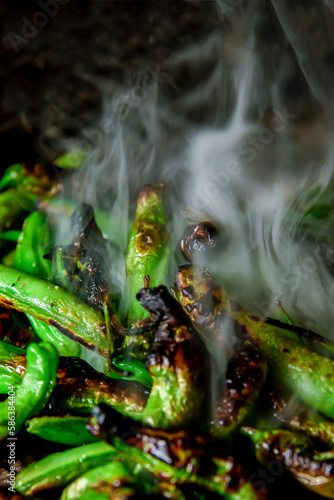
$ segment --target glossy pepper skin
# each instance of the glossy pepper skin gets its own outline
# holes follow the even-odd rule
[[[128,326],[132,326],[136,322],[149,316],[147,313],[136,300],[136,294],[145,284],[145,277],[149,276],[150,282],[150,286],[154,287],[159,285],[164,282],[167,265],[167,261],[169,253],[168,236],[165,223],[164,206],[164,186],[160,184],[156,186],[149,185],[143,186],[139,193],[134,221],[126,257],[126,268],[128,284],[127,295],[129,298],[130,307],[128,313]]]
[[[98,440],[89,434],[86,428],[86,417],[65,415],[63,416],[44,416],[32,418],[26,422],[27,426],[26,431],[46,440],[71,446],[77,446],[87,444]]]
[[[32,212],[25,220],[16,248],[13,267],[26,272],[33,276],[36,276],[43,279],[50,279],[52,275],[52,263],[43,257],[50,250],[51,242],[51,228],[46,215],[39,212]]]
[[[301,434],[289,431],[282,430],[266,431],[261,431],[248,427],[243,428],[244,433],[250,437],[255,447],[257,457],[260,462],[267,464],[273,461],[280,462],[293,477],[299,482],[319,495],[329,498],[334,498],[334,460],[318,459],[314,453],[314,444],[310,438]]]
[[[94,406],[101,403],[106,403],[122,414],[133,418],[137,420],[141,419],[146,406],[149,390],[144,386],[134,381],[118,380],[114,380],[96,371],[87,363],[76,358],[60,358],[59,367],[57,373],[57,384],[54,393],[55,405],[65,410],[71,410],[85,414],[90,413]]]
[[[84,361],[74,357],[62,357],[60,358],[56,377],[56,386],[53,392],[53,401],[52,406],[68,411],[74,411],[81,414],[89,414],[94,406],[101,403],[106,403],[123,415],[131,417],[136,420],[141,420],[149,394],[149,390],[144,386],[136,381],[120,380],[114,380],[97,371]],[[21,354],[12,358],[9,363],[6,357],[3,364],[0,362],[0,369],[5,364],[4,370],[11,377],[15,369],[15,378],[20,384],[25,374],[26,366],[26,356]],[[5,386],[7,394],[7,388],[12,379],[10,378],[8,382]]]
[[[328,416],[334,419],[334,361],[315,352],[311,349],[293,332],[267,324],[258,317],[249,313],[225,292],[219,283],[212,278],[206,269],[198,269],[190,265],[180,267],[176,277],[176,287],[179,293],[180,302],[199,332],[207,337],[214,346],[224,331],[240,339],[252,341],[266,357],[274,376],[274,382],[282,383],[293,393],[297,394],[302,401]]]
[[[49,399],[55,385],[58,360],[58,353],[51,344],[42,342],[41,344],[31,343],[27,349],[27,366],[23,380],[15,392],[15,432],[17,432],[26,419],[39,412],[45,405]],[[10,404],[9,398],[0,404],[0,439],[4,438],[9,431],[8,426],[8,415]]]
[[[0,264],[0,304],[6,307],[15,309],[31,315],[49,325],[54,326],[63,334],[87,348],[97,352],[104,357],[108,357],[109,344],[106,338],[104,318],[96,311],[82,302],[77,297],[53,284]]]
[[[0,341],[0,394],[8,394],[9,388],[12,386],[18,387],[22,381],[26,367],[26,354],[24,350],[10,344]]]
[[[275,388],[271,393],[271,404],[274,416],[279,422],[289,429],[303,433],[332,448],[334,447],[334,422],[327,420],[319,413],[310,407],[300,402],[295,402],[293,395],[288,396],[284,394],[282,390]],[[290,403],[290,397],[293,402],[293,404]]]
[[[130,418],[127,418],[120,414],[110,407],[104,404],[100,404],[92,409],[92,415],[96,422],[96,426],[88,424],[88,428],[92,435],[97,435],[108,443],[112,444],[115,437],[119,437],[124,443],[137,448],[178,469],[184,468],[189,472],[197,472],[201,464],[201,459],[205,456],[207,461],[209,454],[214,448],[214,442],[211,440],[190,431],[182,430],[171,432],[146,427]]]
[[[155,480],[154,476],[144,469],[140,468],[136,469],[136,464],[122,461],[123,457],[119,456],[113,462],[94,469],[89,471],[79,478],[64,490],[60,500],[92,500],[96,498],[98,500],[109,500],[112,498],[120,498],[123,500],[139,497],[144,498],[153,493],[158,493],[157,481]],[[178,498],[174,496],[169,498]]]
[[[50,251],[51,244],[51,228],[46,215],[35,211],[26,218],[23,226],[16,249],[13,265],[16,269],[26,272],[30,275],[42,278],[47,280],[52,278],[52,263],[43,256]],[[60,355],[67,356],[71,355],[76,356],[80,355],[81,349],[79,344],[68,338],[61,333],[54,327],[47,324],[31,315],[27,315],[35,332],[42,340],[51,342],[56,348]]]
[[[16,482],[15,486],[16,490],[25,495],[34,495],[38,492],[52,488],[63,487],[69,484],[79,476],[92,468],[110,462],[117,454],[116,450],[112,447],[102,442],[98,442],[74,448],[61,452],[52,454],[27,467],[16,476]]]
[[[162,286],[154,288],[142,288],[137,295],[137,299],[151,314],[161,317],[156,331],[153,347],[146,360],[146,366],[153,379],[153,384],[143,417],[143,423],[150,426],[168,430],[183,427],[189,423],[198,413],[204,398],[209,370],[209,356],[204,344],[177,302],[168,292],[166,287]]]
[[[218,389],[216,397],[213,404],[209,405],[212,412],[208,421],[206,428],[210,435],[216,438],[221,439],[227,436],[244,422],[251,412],[254,406],[267,375],[267,365],[265,357],[255,348],[249,345],[240,347],[228,362],[226,374],[222,379],[218,381]]]
[[[108,426],[107,413],[102,405],[93,412],[93,416],[89,419],[87,427],[93,435],[99,436],[103,439],[110,440],[115,448],[125,457],[129,460],[135,462],[140,466],[146,469],[158,479],[169,484],[173,484],[179,487],[187,485],[196,491],[201,487],[206,493],[206,498],[211,498],[211,495],[216,494],[221,496],[227,500],[259,500],[265,497],[261,494],[257,494],[251,484],[243,477],[241,469],[236,464],[232,457],[212,459],[212,468],[208,474],[204,475],[198,474],[187,468],[176,468],[172,464],[167,463],[153,455],[135,447],[131,446],[125,442],[127,438],[123,440],[111,433]]]
[[[52,260],[57,262],[58,272],[57,282],[66,289],[73,292],[84,302],[98,311],[102,313],[104,301],[108,296],[111,298],[111,291],[109,286],[110,280],[110,273],[111,263],[106,243],[99,228],[96,223],[93,209],[90,205],[83,203],[76,208],[71,216],[71,221],[72,243],[64,246],[53,247],[48,257]]]
[[[36,165],[31,169],[24,165],[20,164],[16,164],[11,166],[7,169],[0,182],[0,190],[4,190],[0,195],[0,231],[10,228],[14,225],[19,225],[27,214],[35,209],[35,204],[38,198],[45,196],[54,196],[60,188],[60,185],[52,180],[46,172],[40,165]]]

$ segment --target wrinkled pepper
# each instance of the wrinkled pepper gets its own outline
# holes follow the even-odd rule
[[[198,269],[191,265],[179,267],[176,277],[176,286],[181,304],[199,332],[206,337],[211,345],[217,345],[222,335],[230,335],[243,340],[252,341],[266,357],[275,379],[276,383],[283,383],[291,392],[296,394],[305,403],[334,419],[334,360],[316,353],[293,332],[267,324],[257,316],[249,313],[235,300],[231,298],[218,282],[214,280],[204,268]]]
[[[16,391],[15,398],[15,404],[12,404],[8,399],[0,404],[0,439],[4,438],[9,432],[8,425],[8,414],[10,406],[14,406],[15,418],[15,432],[17,432],[26,419],[38,413],[45,405],[49,399],[55,385],[58,360],[58,354],[55,348],[49,343],[44,342],[40,344],[31,343],[27,349],[27,366],[23,380],[20,384]]]
[[[143,421],[145,425],[167,429],[177,428],[187,425],[198,413],[203,401],[208,380],[209,366],[209,355],[203,342],[178,303],[168,292],[164,286],[153,288],[142,288],[137,295],[137,300],[152,314],[160,318],[155,335],[153,347],[146,360],[146,366],[153,379],[153,384],[146,408],[143,415]]]
[[[110,462],[119,453],[112,447],[102,442],[98,442],[78,447],[50,455],[33,464],[29,465],[16,476],[16,482],[15,486],[16,490],[25,495],[33,495],[41,491],[52,488],[63,487],[70,483],[79,476],[91,469]]]
[[[105,357],[108,356],[109,346],[105,336],[105,326],[103,318],[99,313],[82,302],[78,298],[56,285],[29,275],[20,271],[0,265],[0,304],[6,307],[15,309],[31,315],[49,325],[54,326],[63,334],[69,338]]]

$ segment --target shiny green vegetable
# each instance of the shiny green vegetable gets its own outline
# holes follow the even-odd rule
[[[169,293],[165,286],[151,288],[143,288],[137,293],[137,298],[141,305],[154,315],[161,318],[156,331],[153,347],[145,362],[149,372],[153,379],[153,385],[143,417],[143,423],[148,426],[161,428],[167,430],[184,426],[197,416],[203,402],[207,385],[209,369],[209,356],[204,344],[177,302]]]
[[[88,500],[92,499],[107,500],[111,498],[128,498],[136,493],[140,493],[142,497],[156,492],[154,477],[141,467],[136,467],[137,464],[132,464],[121,462],[121,456],[112,463],[96,468],[86,473],[75,481],[62,492],[61,500]]]
[[[51,245],[51,229],[46,215],[39,212],[32,212],[25,220],[16,248],[14,263],[14,267],[31,275],[44,279],[50,279],[52,275],[52,262],[42,257],[49,252]]]
[[[26,362],[26,354],[24,350],[5,342],[0,341],[0,394],[8,394],[8,392],[12,386],[18,387],[22,381],[25,370]]]
[[[24,223],[18,242],[16,249],[13,265],[18,270],[23,271],[33,276],[37,276],[44,279],[51,279],[53,274],[52,269],[52,263],[43,256],[50,251],[51,244],[51,229],[46,215],[39,212],[33,212],[27,218]],[[29,314],[26,314],[35,332],[41,340],[49,341],[55,346],[61,356],[79,356],[81,352],[80,344],[68,338],[60,332],[54,327],[46,324],[42,321]]]
[[[31,419],[26,422],[27,426],[27,431],[32,434],[36,435],[41,438],[50,441],[75,446],[91,443],[97,441],[97,438],[88,433],[86,426],[86,418],[78,416],[45,416],[41,417],[36,417]]]
[[[63,452],[52,454],[34,464],[30,465],[20,472],[16,477],[16,490],[25,495],[33,495],[41,491],[52,488],[63,487],[70,483],[79,476],[91,469],[110,462],[117,454],[116,450],[111,446],[101,442],[98,442],[70,449]]]
[[[68,411],[73,411],[84,414],[90,413],[95,405],[102,403],[107,404],[122,414],[131,417],[136,420],[140,420],[143,415],[149,394],[149,390],[144,386],[134,381],[120,380],[114,380],[93,369],[89,364],[76,358],[61,358],[59,365],[57,376],[57,386],[54,393],[55,403],[58,407]]]
[[[135,299],[138,290],[144,287],[146,283],[145,279],[149,276],[149,286],[154,287],[164,283],[168,257],[169,253],[168,238],[165,222],[163,201],[164,191],[164,186],[160,184],[156,186],[146,185],[140,191],[137,204],[136,212],[126,257],[126,268],[128,283],[126,295],[128,297],[130,305],[128,312],[128,326],[131,326],[138,321],[150,316]]]
[[[0,240],[12,241],[17,243],[21,232],[17,230],[7,230],[9,231],[4,231],[0,233]]]
[[[105,357],[108,357],[108,343],[105,337],[105,326],[103,318],[99,313],[82,302],[78,298],[56,285],[5,266],[0,265],[0,304],[6,307],[15,309],[31,315],[49,325],[54,326],[63,334],[87,348],[95,351]]]
[[[54,347],[48,343],[37,344],[33,343],[27,347],[27,368],[23,380],[17,389],[15,387],[15,401],[14,405],[9,398],[0,404],[0,439],[3,439],[8,433],[17,432],[26,419],[39,412],[46,404],[53,390],[55,384],[58,359],[58,354]],[[8,419],[9,411],[15,411],[15,422],[12,427],[8,425]],[[15,410],[10,410],[12,405]]]

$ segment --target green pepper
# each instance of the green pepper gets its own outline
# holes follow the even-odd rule
[[[285,469],[299,482],[317,494],[329,498],[334,498],[334,460],[325,458],[320,459],[319,455],[315,460],[314,453],[314,444],[310,438],[301,434],[284,430],[262,431],[248,427],[244,427],[243,432],[250,437],[255,447],[256,452],[256,456],[261,463],[272,465],[275,460],[275,474],[279,473],[279,464],[281,467],[280,473]]]
[[[116,357],[113,362],[116,367],[126,373],[128,372],[131,374],[125,376],[112,372],[107,374],[113,379],[118,379],[133,380],[144,385],[146,387],[151,388],[153,381],[145,366],[145,364],[131,356],[127,359],[125,359],[120,357]]]
[[[139,193],[134,221],[127,250],[126,261],[126,267],[127,281],[124,296],[127,300],[127,304],[121,307],[120,316],[123,317],[127,316],[127,327],[142,326],[148,320],[150,315],[135,299],[137,293],[143,286],[157,286],[164,283],[169,253],[168,236],[165,223],[164,208],[164,186],[160,184],[156,186],[147,185],[142,188]],[[129,347],[135,357],[139,359],[144,359],[151,348],[153,339],[152,333],[148,332],[134,336],[125,336],[123,342],[123,348]],[[124,306],[126,310],[125,315]]]
[[[63,487],[70,483],[79,476],[92,468],[108,463],[118,454],[114,448],[102,442],[98,442],[78,447],[61,452],[49,455],[36,463],[30,465],[21,471],[16,477],[16,482],[15,486],[16,490],[25,495],[33,495],[41,491],[52,488]]]
[[[51,244],[51,229],[46,215],[39,212],[33,212],[25,220],[16,250],[13,266],[17,269],[25,272],[31,275],[46,279],[52,278],[52,263],[43,256],[49,252]],[[79,344],[68,338],[55,328],[28,314],[27,316],[34,330],[40,339],[51,342],[56,348],[61,356],[78,356],[81,352],[81,348]]]
[[[50,251],[51,241],[51,229],[46,215],[39,212],[33,212],[26,218],[16,247],[16,251],[14,261],[14,267],[31,275],[44,279],[50,279],[52,275],[52,262],[42,257]]]
[[[94,499],[107,500],[111,498],[130,498],[136,493],[140,493],[142,497],[157,492],[156,484],[157,482],[154,477],[149,472],[133,463],[131,467],[130,462],[124,463],[121,455],[114,462],[94,469],[86,473],[75,481],[62,492],[61,500],[90,500]]]
[[[11,188],[4,192],[0,193],[0,231],[6,230],[12,227],[14,223],[21,223],[22,220],[27,213],[33,210],[36,197],[35,195],[30,193],[19,187],[15,188]]]
[[[28,318],[35,332],[40,339],[52,343],[58,352],[62,356],[76,356],[81,357],[82,348],[79,343],[67,337],[63,334],[56,328],[46,324],[42,321],[27,313],[27,318]]]
[[[242,424],[252,411],[257,400],[260,391],[266,378],[267,370],[266,359],[259,351],[251,346],[242,346],[232,357],[229,361],[226,372],[223,377],[218,383],[218,390],[215,398],[211,398],[214,402],[210,405],[208,422],[204,428],[214,437],[221,439],[228,435]]]
[[[105,357],[108,357],[109,347],[105,335],[105,326],[103,318],[99,313],[82,302],[76,297],[58,286],[16,270],[0,265],[0,304],[31,315],[49,325],[54,326],[64,335],[76,341],[85,347],[95,351]]]
[[[8,429],[8,419],[9,411],[15,412],[15,431],[18,431],[26,419],[39,412],[44,407],[50,396],[55,385],[58,360],[58,354],[54,347],[48,343],[44,342],[40,344],[31,343],[27,349],[27,367],[24,377],[15,394],[15,404],[8,399],[0,404],[0,438],[4,438],[9,432],[11,436],[13,431]],[[11,406],[16,408],[14,410],[10,410]]]
[[[258,317],[247,312],[236,300],[232,299],[219,283],[212,278],[206,269],[198,269],[191,265],[187,265],[179,268],[176,278],[176,286],[179,293],[179,299],[185,311],[189,315],[198,331],[207,338],[209,343],[216,349],[221,337],[221,331],[227,331],[231,335],[253,342],[266,357],[274,377],[274,382],[285,385],[291,393],[295,394],[305,403],[330,417],[334,419],[334,360],[318,354],[294,332],[267,324]]]
[[[136,300],[136,295],[139,290],[145,286],[145,280],[148,275],[150,282],[150,286],[158,286],[164,282],[169,252],[168,237],[165,224],[165,220],[163,204],[164,186],[160,184],[156,186],[146,185],[140,191],[137,204],[136,212],[126,257],[126,268],[128,284],[126,296],[128,297],[130,304],[127,320],[128,326],[132,326],[136,322],[149,316],[149,315]]]
[[[50,416],[36,417],[31,419],[26,422],[27,426],[26,430],[30,433],[38,436],[43,439],[54,442],[75,446],[86,444],[97,441],[97,438],[88,433],[86,426],[86,417],[74,416],[66,415],[68,416]]]
[[[143,417],[143,423],[149,426],[165,429],[179,428],[188,424],[193,418],[197,416],[204,400],[205,392],[209,371],[209,356],[204,344],[177,302],[168,292],[164,286],[153,288],[142,288],[137,295],[137,300],[152,314],[160,318],[156,332],[153,347],[145,362],[149,372],[153,379],[153,385]]]
[[[120,438],[111,434],[106,435],[104,430],[105,418],[103,418],[103,410],[99,407],[89,419],[88,428],[92,434],[100,436],[104,439],[109,440],[122,456],[123,461],[131,463],[135,462],[140,466],[144,468],[157,478],[169,483],[179,486],[186,484],[203,487],[210,492],[218,494],[229,500],[256,500],[258,497],[250,482],[245,481],[243,477],[239,478],[235,475],[233,479],[234,483],[234,487],[229,489],[229,483],[231,479],[230,472],[237,466],[232,458],[213,460],[212,469],[209,474],[205,475],[196,474],[189,468],[177,468],[140,449],[131,446],[122,441]]]
[[[0,240],[3,240],[15,242],[17,243],[20,235],[22,233],[18,230],[8,230],[0,233]]]
[[[12,188],[21,188],[28,193],[34,194],[36,198],[47,194],[52,195],[52,191],[56,191],[57,187],[44,168],[40,165],[36,165],[30,169],[22,164],[15,164],[8,167],[5,172],[0,181],[0,190]]]
[[[78,149],[80,150],[72,150],[65,153],[59,156],[53,163],[57,166],[61,168],[70,169],[75,169],[81,167],[85,160],[87,156],[87,153],[82,150]]]
[[[11,386],[18,387],[22,381],[23,376],[25,371],[26,362],[26,358],[25,351],[22,349],[7,343],[0,341],[0,394],[7,394]]]
[[[94,406],[101,403],[106,403],[119,412],[124,415],[129,416],[136,420],[141,420],[147,401],[149,391],[146,387],[134,381],[120,380],[114,380],[93,369],[89,364],[76,358],[64,358],[60,359],[57,377],[57,385],[53,395],[55,400],[55,404],[60,408],[67,411],[73,411],[85,414],[90,413]]]

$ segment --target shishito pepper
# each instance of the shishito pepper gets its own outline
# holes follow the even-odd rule
[[[105,357],[108,357],[109,347],[106,337],[104,318],[96,311],[82,302],[72,294],[47,281],[36,278],[15,269],[9,268],[0,264],[0,304],[6,307],[15,309],[31,315],[49,325],[54,326],[63,334],[89,349],[95,351]]]
[[[181,304],[193,322],[199,332],[204,335],[213,346],[217,345],[223,331],[235,337],[253,342],[266,357],[274,377],[274,381],[284,385],[305,403],[334,419],[334,360],[321,355],[314,351],[295,333],[285,329],[272,326],[264,322],[258,317],[249,313],[235,300],[231,298],[218,282],[214,280],[205,268],[199,269],[191,265],[180,267],[176,277],[176,286],[179,292]]]
[[[14,260],[14,266],[15,268],[26,272],[33,276],[36,276],[43,279],[50,279],[52,275],[52,263],[43,257],[50,249],[51,241],[51,229],[46,215],[35,211],[26,218],[17,244]]]
[[[147,309],[150,313],[161,318],[156,331],[153,347],[146,360],[146,366],[153,379],[153,386],[143,416],[143,422],[150,426],[165,429],[178,428],[188,424],[197,414],[204,399],[209,369],[208,363],[209,359],[205,345],[176,300],[169,294],[166,287],[161,286],[154,288],[143,288],[137,293],[137,298],[141,305]]]
[[[168,240],[168,236],[166,228],[164,212],[164,185],[160,184],[156,186],[146,185],[140,191],[137,203],[136,212],[126,257],[126,270],[128,283],[126,297],[127,295],[130,305],[127,317],[128,326],[132,326],[136,322],[150,316],[145,310],[136,300],[136,295],[139,290],[145,286],[146,277],[149,277],[150,286],[154,287],[158,286],[164,282],[169,252]]]
[[[50,455],[35,463],[30,465],[20,472],[16,477],[15,487],[17,491],[25,495],[33,495],[41,491],[52,488],[63,487],[69,484],[75,479],[93,467],[97,467],[103,464],[109,463],[119,453],[112,447],[102,442],[93,443]]]
[[[136,463],[131,463],[122,461],[123,456],[119,456],[116,461],[91,470],[78,478],[62,492],[61,500],[109,500],[112,498],[129,499],[140,495],[140,499],[148,495],[159,493],[156,478],[142,467],[138,467]],[[183,496],[170,496],[169,494],[168,498],[175,499],[179,499]]]
[[[334,498],[334,459],[318,459],[314,451],[314,442],[308,437],[298,433],[284,430],[262,431],[248,427],[244,427],[243,432],[250,437],[255,446],[256,456],[260,462],[271,465],[275,472],[275,475],[279,475],[285,469],[299,482],[303,485],[319,495],[329,498]],[[258,487],[265,482],[258,480]],[[277,465],[273,468],[273,461]]]
[[[57,376],[57,385],[54,392],[55,405],[65,410],[75,411],[83,414],[90,413],[95,404],[106,403],[124,415],[129,416],[137,420],[141,419],[144,411],[149,393],[149,390],[144,386],[134,381],[120,380],[114,380],[93,369],[89,364],[76,358],[67,358],[63,357],[60,360]]]
[[[48,343],[43,342],[40,344],[31,343],[27,349],[27,368],[23,380],[17,389],[15,396],[14,412],[15,414],[15,431],[18,431],[26,419],[39,412],[44,406],[48,400],[53,390],[55,384],[58,359],[58,354],[54,347]],[[5,437],[9,431],[8,426],[8,417],[11,403],[9,398],[0,404],[0,439]]]
[[[267,372],[267,366],[265,357],[258,350],[251,346],[241,346],[228,362],[226,374],[217,383],[218,390],[215,398],[211,397],[212,401],[209,406],[210,415],[208,421],[205,427],[211,436],[221,439],[225,437],[242,424],[249,415],[253,409],[261,388],[265,380]]]
[[[51,244],[51,228],[47,216],[39,212],[33,212],[25,220],[18,242],[16,249],[13,265],[16,269],[26,272],[30,275],[45,279],[51,279],[53,273],[52,268],[52,263],[43,256],[50,251]],[[30,315],[26,315],[39,338],[52,343],[61,355],[65,356],[74,355],[80,355],[81,349],[79,344],[68,338],[60,332],[54,327],[46,324],[42,321]]]
[[[151,473],[158,479],[170,484],[175,485],[179,487],[187,485],[196,491],[200,488],[206,492],[206,499],[211,497],[208,495],[216,494],[220,495],[227,500],[255,500],[263,498],[262,494],[257,494],[251,484],[244,478],[242,469],[235,461],[232,457],[222,458],[213,458],[207,461],[212,463],[212,468],[208,474],[203,475],[194,472],[189,468],[177,468],[153,455],[126,443],[118,437],[108,433],[108,422],[102,405],[93,412],[93,416],[89,419],[88,428],[92,434],[100,436],[104,439],[109,440],[122,456],[123,461],[134,462]]]
[[[8,394],[9,387],[13,386],[18,387],[22,381],[22,378],[24,374],[26,365],[26,354],[24,350],[10,344],[0,341],[0,394]]]
[[[156,186],[149,185],[143,186],[139,193],[134,221],[131,233],[126,256],[126,271],[127,277],[126,288],[124,296],[127,302],[125,306],[125,314],[123,305],[123,313],[121,308],[120,317],[126,317],[128,327],[142,326],[150,322],[148,313],[136,300],[136,294],[143,286],[157,286],[164,283],[169,253],[168,236],[165,222],[164,207],[164,186],[160,184]],[[137,359],[144,359],[152,346],[153,338],[151,331],[134,336],[125,336],[123,340],[123,348],[128,347]]]

